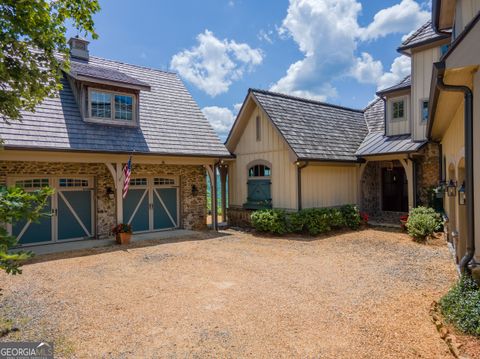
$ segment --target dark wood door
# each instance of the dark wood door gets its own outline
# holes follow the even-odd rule
[[[382,209],[386,211],[408,212],[408,187],[405,172],[403,168],[394,167],[393,169],[382,168]]]

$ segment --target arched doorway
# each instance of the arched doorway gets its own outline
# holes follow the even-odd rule
[[[457,261],[459,261],[464,255],[466,251],[467,231],[467,220],[466,205],[458,205],[458,194],[457,192],[456,202],[456,206],[458,206],[457,225],[459,236],[459,241],[457,251],[456,250],[457,256]],[[463,157],[459,162],[458,167],[458,186],[460,187],[465,180],[465,161]]]
[[[448,210],[449,225],[448,228],[448,238],[451,243],[452,241],[452,232],[457,230],[457,215],[456,211],[457,203],[457,197],[453,197],[445,196],[447,202],[446,207]],[[448,175],[447,182],[453,181],[455,183],[457,182],[456,175],[455,164],[451,163],[448,168]],[[453,244],[456,245],[456,243]]]
[[[272,204],[271,185],[271,164],[266,161],[257,160],[248,164],[247,169],[247,174],[248,178],[247,183],[247,201],[244,205],[245,208],[250,209],[254,209],[271,208]]]

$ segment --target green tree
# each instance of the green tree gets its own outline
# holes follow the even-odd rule
[[[27,192],[18,187],[14,187],[8,188],[4,187],[0,187],[0,223],[7,224],[11,224],[21,220],[29,220],[34,222],[38,221],[41,216],[49,215],[43,212],[49,197],[54,191],[48,187],[32,192]],[[9,249],[13,247],[17,244],[16,238],[10,235],[5,228],[0,227],[0,268],[10,274],[14,274],[21,273],[20,264],[31,256],[30,252],[21,251],[14,253],[9,253]]]
[[[69,67],[69,60],[66,35],[67,22],[79,31],[93,38],[97,38],[92,17],[100,8],[97,0],[0,0],[0,116],[6,121],[21,119],[21,110],[35,111],[35,107],[47,97],[55,95],[61,87],[60,81],[62,76],[61,69]],[[0,268],[11,274],[21,273],[20,264],[31,256],[30,252],[11,253],[9,250],[16,245],[16,238],[10,236],[3,226],[24,219],[38,222],[46,203],[53,190],[46,188],[33,192],[27,192],[20,188],[12,188],[0,187]]]
[[[97,0],[0,0],[0,115],[5,120],[16,120],[21,118],[21,110],[35,111],[35,106],[49,96],[53,96],[60,89],[61,67],[68,67],[68,52],[66,36],[66,26],[67,21],[80,31],[97,39],[92,15],[100,9]]]

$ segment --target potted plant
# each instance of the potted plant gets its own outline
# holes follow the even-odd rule
[[[406,226],[408,219],[408,215],[404,215],[400,216],[401,229],[406,230]]]
[[[131,239],[132,231],[131,225],[130,224],[120,223],[112,228],[112,231],[116,238],[117,243],[122,244],[129,244]]]

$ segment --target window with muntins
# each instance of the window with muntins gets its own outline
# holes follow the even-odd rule
[[[249,168],[248,176],[251,177],[268,177],[271,175],[271,171],[269,167],[265,165],[255,165]]]
[[[405,114],[405,104],[403,100],[399,101],[396,101],[392,103],[392,118],[395,119],[403,119]]]
[[[422,122],[426,122],[428,119],[428,108],[429,104],[427,100],[423,100],[425,101],[422,101],[421,114],[421,118]]]
[[[115,121],[128,123],[134,121],[134,95],[117,93],[98,90],[92,90],[89,92],[90,96],[89,110],[90,118]]]

